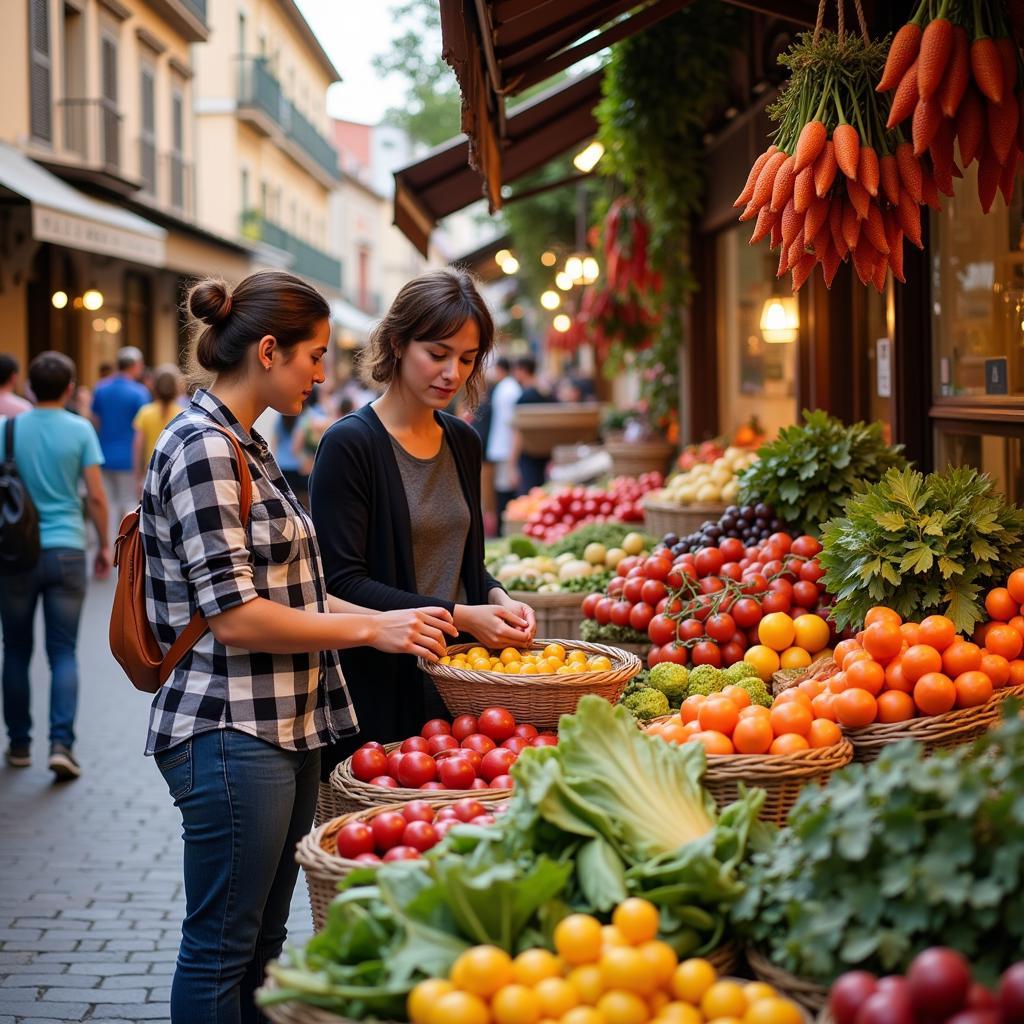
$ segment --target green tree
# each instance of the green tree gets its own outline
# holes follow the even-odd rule
[[[384,122],[403,129],[414,140],[433,146],[452,138],[460,132],[461,102],[457,80],[453,71],[440,56],[441,44],[439,8],[435,0],[407,0],[391,8],[394,22],[404,30],[393,42],[389,51],[374,57],[373,66],[380,75],[399,75],[407,79],[407,100],[402,107],[391,108],[384,114]]]

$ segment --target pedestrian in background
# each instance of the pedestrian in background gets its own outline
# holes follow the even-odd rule
[[[41,549],[38,561],[31,571],[4,577],[0,590],[0,619],[3,629],[3,659],[2,682],[4,714],[9,740],[7,762],[17,768],[31,765],[30,663],[33,651],[33,630],[36,605],[42,600],[46,649],[51,671],[49,742],[49,767],[61,781],[78,777],[82,771],[73,751],[79,684],[76,647],[79,621],[86,588],[86,530],[78,488],[79,480],[84,481],[88,511],[100,541],[93,565],[97,576],[106,576],[111,566],[107,504],[100,471],[103,458],[93,425],[63,408],[74,391],[75,366],[67,356],[56,352],[43,352],[29,364],[29,381],[38,406],[16,417],[13,461],[38,511]],[[2,425],[0,420],[0,457],[6,457]]]
[[[508,359],[501,357],[496,362],[496,368],[500,377],[491,394],[491,409],[487,443],[484,450],[486,460],[494,466],[494,484],[496,515],[499,528],[505,508],[515,495],[518,475],[514,459],[514,447],[515,433],[513,425],[515,406],[522,392],[522,388],[511,373],[511,365]]]
[[[296,876],[295,844],[311,827],[320,775],[320,748],[358,730],[336,649],[367,644],[386,651],[437,658],[447,632],[454,633],[447,611],[428,608],[382,615],[328,596],[314,528],[253,424],[269,405],[283,415],[297,415],[314,385],[324,380],[323,360],[330,343],[329,305],[317,291],[293,275],[271,271],[252,274],[230,292],[222,281],[202,281],[189,292],[189,311],[199,325],[194,360],[215,378],[160,435],[144,484],[140,530],[146,549],[147,614],[164,654],[198,610],[211,627],[182,658],[153,700],[145,753],[153,755],[183,821],[186,912],[170,999],[172,1024],[239,1024],[262,1019],[252,1002],[268,961],[281,953]],[[230,431],[242,450],[251,479],[252,504],[247,523],[241,516],[241,480],[236,447],[222,431]]]
[[[177,367],[172,364],[165,364],[157,368],[153,376],[153,401],[142,406],[133,418],[133,462],[137,493],[141,493],[142,483],[158,438],[163,429],[181,412],[182,380]]]
[[[139,382],[144,368],[142,351],[131,346],[120,349],[117,356],[117,372],[97,383],[93,396],[92,415],[98,432],[104,459],[103,478],[115,527],[119,524],[128,511],[135,507],[137,500],[133,468],[134,419],[139,410],[151,400],[148,390]]]
[[[17,394],[20,371],[19,363],[11,356],[6,354],[0,354],[0,416],[15,416],[32,408],[31,403]]]
[[[520,495],[528,493],[532,488],[542,486],[545,481],[548,457],[528,454],[522,450],[522,438],[519,431],[513,430],[513,456],[515,467],[516,492]],[[519,406],[552,402],[551,396],[541,389],[537,376],[537,362],[532,356],[523,356],[516,360],[513,367],[513,373],[520,390],[515,405]]]

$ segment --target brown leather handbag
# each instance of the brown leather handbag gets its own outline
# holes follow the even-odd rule
[[[142,692],[154,693],[159,690],[183,656],[190,650],[208,629],[207,619],[197,610],[164,656],[156,639],[146,611],[145,555],[144,542],[139,530],[141,505],[123,518],[115,544],[114,564],[118,572],[109,630],[110,650],[135,687]],[[247,462],[240,444],[232,431],[210,423],[231,441],[238,461],[241,490],[240,519],[244,526],[248,522],[252,500],[252,481]]]

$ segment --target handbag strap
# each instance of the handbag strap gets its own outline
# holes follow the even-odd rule
[[[195,645],[208,629],[208,624],[204,615],[198,609],[192,616],[184,629],[171,646],[161,662],[159,677],[162,686],[177,664]],[[227,428],[211,423],[210,425],[226,436],[234,448],[239,468],[240,490],[240,519],[243,527],[247,526],[250,517],[252,501],[252,478],[244,452],[235,434]]]
[[[14,453],[14,416],[8,416],[5,421],[4,432],[5,441],[4,446],[4,462],[9,471],[14,468],[15,464]]]

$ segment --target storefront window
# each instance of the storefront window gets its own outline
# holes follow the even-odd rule
[[[954,199],[943,198],[943,212],[932,215],[932,263],[933,331],[934,347],[933,392],[938,399],[993,400],[993,396],[1024,396],[1024,221],[1022,217],[1022,191],[1019,179],[1009,208],[998,194],[989,215],[983,214],[977,194],[977,164],[973,164],[956,184]]]
[[[741,225],[720,233],[716,241],[720,428],[728,435],[755,417],[770,437],[781,427],[793,423],[796,417],[796,340],[767,342],[762,335],[760,320],[767,300],[790,295],[788,278],[780,282],[775,279],[775,257],[761,246],[752,247],[747,244],[749,225]]]
[[[984,428],[962,425],[939,426],[936,432],[936,467],[943,468],[950,466],[971,466],[987,474],[993,479],[996,489],[1004,493],[1011,501],[1020,502],[1024,496],[1024,444],[1019,436],[1004,436],[983,432]]]

